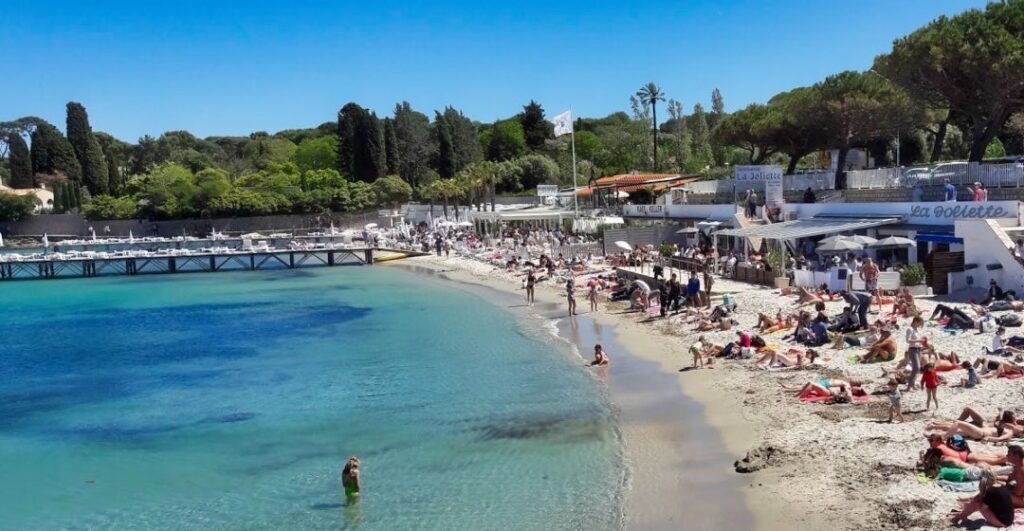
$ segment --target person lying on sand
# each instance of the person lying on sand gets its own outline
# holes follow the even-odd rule
[[[909,376],[906,370],[908,361],[905,357],[893,368],[881,367],[881,377],[886,378],[894,378],[903,383],[907,383],[906,380]],[[935,367],[935,372],[947,372],[964,368],[959,364],[953,363],[946,360],[939,360],[935,362],[931,362]]]
[[[818,294],[810,291],[800,286],[797,290],[797,295],[798,297],[794,304],[796,306],[802,306],[824,301],[824,298]]]
[[[902,288],[896,297],[893,306],[893,313],[895,316],[912,317],[916,317],[920,315],[920,312],[916,306],[915,298],[914,297],[907,288]]]
[[[969,464],[979,465],[1000,466],[1008,463],[1006,453],[981,452],[970,450],[957,450],[950,447],[938,432],[925,435],[928,441],[929,447],[939,449],[946,457],[958,459]],[[921,455],[923,459],[923,451]]]
[[[862,336],[858,334],[844,334],[840,333],[835,335],[835,340],[832,345],[833,349],[841,350],[848,346],[862,346],[871,345],[878,341],[880,337],[880,329],[875,325],[871,325],[866,334]]]
[[[988,379],[998,377],[1009,377],[1024,376],[1024,368],[1011,361],[994,358],[979,357],[974,363],[974,367],[980,370],[980,377]]]
[[[768,369],[775,366],[788,367],[797,367],[812,364],[819,355],[814,349],[808,349],[805,351],[798,349],[790,349],[787,353],[783,354],[778,353],[771,349],[763,349],[764,354],[754,363],[762,369]]]
[[[848,380],[822,378],[821,380],[809,382],[801,387],[782,385],[784,390],[790,392],[795,392],[796,397],[802,399],[808,398],[833,397],[841,392],[850,393],[846,389],[854,390],[861,389],[861,383],[856,380]]]
[[[939,448],[930,448],[924,453],[921,463],[925,475],[930,478],[954,482],[963,482],[978,481],[983,471],[990,470],[996,476],[997,484],[1004,484],[1012,471],[1012,467],[1005,465],[994,466],[985,464],[973,465],[954,457],[945,456]]]
[[[926,431],[944,430],[943,437],[947,439],[958,434],[974,440],[993,443],[1004,442],[1016,437],[1018,433],[1017,427],[1010,412],[1004,412],[1004,417],[991,426],[977,426],[971,423],[959,420],[948,422],[939,421],[930,423],[926,426]],[[1009,421],[1005,420],[1008,416]]]

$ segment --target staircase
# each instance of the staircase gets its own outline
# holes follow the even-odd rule
[[[767,224],[763,219],[753,219],[747,218],[744,212],[736,212],[733,217],[733,222],[736,228],[745,228]],[[749,250],[754,251],[759,250],[762,244],[762,238],[756,237],[749,237],[748,240]]]
[[[1014,246],[1013,241],[1002,227],[995,220],[987,219],[957,221],[956,236],[971,244],[965,247],[964,263],[965,271],[973,278],[973,287],[986,288],[990,279],[996,280],[1003,289],[1024,293],[1024,266],[1013,255],[1010,248]]]

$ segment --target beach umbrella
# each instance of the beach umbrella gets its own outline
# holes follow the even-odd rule
[[[816,250],[820,253],[839,253],[851,251],[857,251],[863,249],[863,245],[861,244],[843,239],[837,239],[818,246]]]
[[[2,247],[4,246],[2,233],[0,233],[0,247]]]
[[[370,230],[378,227],[379,226],[375,223],[368,223],[370,224],[366,224],[364,227],[365,230]]]
[[[462,221],[464,222],[459,222],[457,225],[461,227],[472,227],[473,225],[473,223],[468,221]]]
[[[47,234],[44,233],[44,235],[42,239],[42,243],[44,247],[44,248],[48,248],[49,244],[49,242]]]
[[[891,236],[877,241],[868,246],[874,248],[893,247],[911,247],[916,245],[916,241],[903,237]]]
[[[134,243],[134,237],[132,232],[130,229],[129,234],[129,243]]]
[[[623,241],[617,241],[613,243],[617,247],[623,250],[628,252],[632,252],[633,248],[627,242]]]
[[[846,237],[846,240],[861,244],[862,245],[869,245],[873,244],[879,240],[865,235],[854,235],[852,236]]]
[[[676,231],[676,234],[690,234],[697,233],[698,229],[695,227],[686,227]]]

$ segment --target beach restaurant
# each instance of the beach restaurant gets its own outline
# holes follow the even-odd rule
[[[719,224],[711,234],[717,244],[724,243],[726,248],[748,251],[758,250],[761,240],[776,240],[801,253],[822,237],[844,234],[859,234],[878,239],[894,236],[909,239],[913,244],[897,249],[876,250],[868,246],[862,251],[876,258],[880,256],[904,263],[923,263],[928,274],[929,283],[939,294],[957,286],[948,286],[947,274],[960,272],[974,264],[965,261],[965,254],[980,257],[996,250],[982,247],[980,241],[999,241],[1003,252],[1016,238],[1010,236],[1021,229],[1021,203],[1017,201],[993,201],[989,202],[951,202],[805,203],[781,205],[781,223],[755,224],[737,212],[733,217],[732,228],[721,228]],[[628,218],[660,218],[664,220],[690,222],[709,213],[708,207],[723,207],[716,215],[722,219],[734,205],[688,205],[670,204],[626,206],[625,213]],[[986,230],[966,223],[958,229],[958,222],[979,222],[990,229],[995,238],[970,238],[967,242],[960,232]],[[707,216],[701,223],[723,223]]]

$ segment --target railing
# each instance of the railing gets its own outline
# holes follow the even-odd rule
[[[734,179],[720,179],[718,180],[700,181],[688,184],[682,187],[690,193],[698,194],[741,193],[749,189],[760,193],[764,192],[764,182],[738,182]],[[783,176],[783,191],[803,191],[809,188],[816,190],[822,190],[835,189],[835,172],[823,172],[787,175]]]
[[[554,257],[560,254],[564,257],[571,258],[578,256],[585,256],[589,254],[596,256],[604,256],[604,244],[600,242],[590,242],[588,243],[583,243],[560,245],[557,243],[551,246],[551,253]]]
[[[847,189],[872,189],[907,188],[919,185],[941,185],[948,179],[952,184],[961,186],[981,182],[986,188],[1017,187],[1024,185],[1024,163],[989,164],[969,163],[941,163],[931,167],[884,168],[868,170],[847,171]]]

